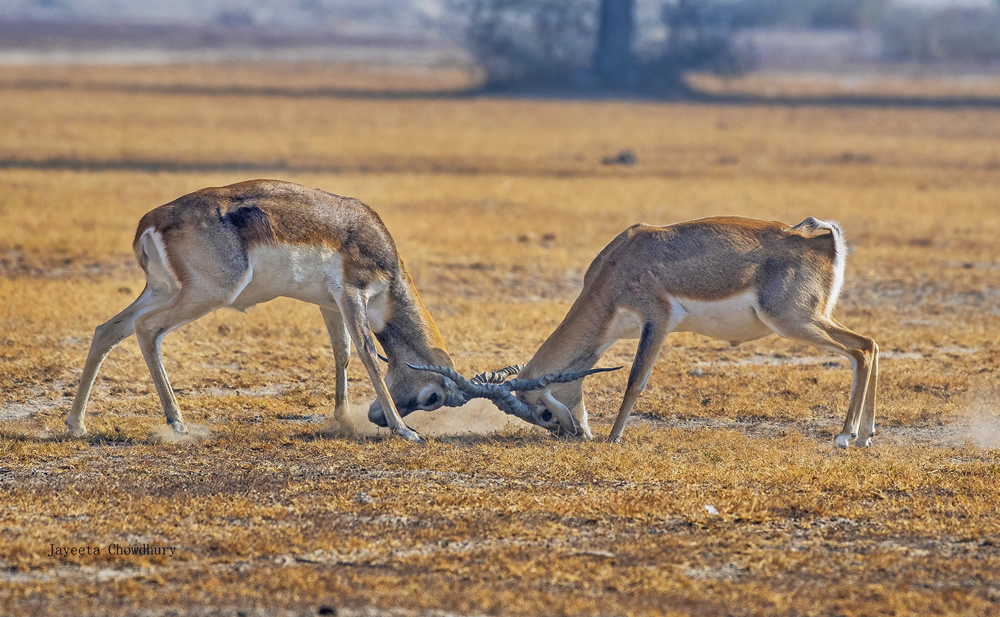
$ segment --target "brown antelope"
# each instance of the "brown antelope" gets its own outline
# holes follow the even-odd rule
[[[73,405],[66,422],[73,437],[86,435],[84,416],[89,395],[102,362],[113,347],[134,333],[149,369],[169,425],[180,434],[186,430],[161,360],[161,341],[168,332],[225,306],[242,311],[282,295],[318,305],[328,330],[336,365],[335,417],[348,432],[346,373],[352,340],[377,394],[369,413],[380,417],[394,432],[411,441],[420,441],[419,435],[404,425],[400,416],[416,409],[433,410],[445,404],[460,405],[466,400],[454,392],[443,377],[409,369],[407,363],[453,366],[438,328],[421,301],[390,234],[378,215],[361,201],[290,183],[271,180],[255,180],[218,188],[205,188],[147,212],[140,220],[132,246],[146,277],[146,286],[137,299],[114,318],[96,328]],[[381,374],[372,331],[389,357],[385,380]]]
[[[614,341],[625,338],[640,339],[620,409],[609,438],[618,441],[632,410],[649,377],[667,335],[673,331],[690,331],[738,344],[774,333],[846,356],[853,366],[853,386],[844,427],[835,444],[845,448],[856,438],[859,445],[869,446],[874,435],[879,346],[872,339],[855,333],[831,317],[844,280],[847,248],[839,225],[810,217],[796,226],[738,217],[702,218],[662,227],[639,224],[628,228],[599,253],[587,271],[582,291],[564,319],[520,372],[519,379],[498,384],[469,383],[446,367],[419,367],[446,375],[466,396],[490,398],[504,411],[546,428],[591,438],[580,380]]]

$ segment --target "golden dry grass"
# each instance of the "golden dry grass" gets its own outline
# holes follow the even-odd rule
[[[216,69],[1,69],[0,78],[0,423],[0,613],[113,615],[197,611],[201,614],[312,614],[326,606],[348,616],[395,608],[397,614],[588,615],[985,615],[1000,602],[998,406],[1000,110],[734,106],[469,98],[336,97],[341,86],[406,89],[413,77],[370,75],[356,67],[293,70],[265,66]],[[882,345],[879,430],[873,450],[834,451],[831,440],[842,424],[851,378],[846,362],[773,337],[736,348],[689,334],[672,334],[621,444],[564,442],[502,421],[481,408],[410,416],[432,439],[418,447],[378,434],[346,440],[321,435],[333,390],[333,361],[317,309],[288,300],[205,317],[165,339],[165,362],[185,413],[202,437],[164,443],[159,406],[134,340],[122,344],[106,361],[91,401],[87,441],[65,439],[63,423],[94,327],[125,306],[143,286],[129,247],[140,214],[188,191],[257,176],[277,176],[363,199],[383,215],[463,373],[526,360],[565,313],[594,254],[626,225],[729,213],[796,223],[809,215],[840,220],[854,250],[837,316]],[[616,373],[589,378],[585,390],[596,434],[607,434],[627,376]],[[174,557],[107,555],[112,543],[178,547]],[[357,362],[349,370],[352,401],[367,401],[373,392]],[[102,555],[49,556],[50,544],[101,547]],[[600,160],[626,148],[636,152],[637,166],[606,166]],[[635,342],[620,342],[601,364],[629,363]],[[220,93],[219,82],[245,88],[239,95]],[[451,88],[460,80],[448,72],[435,83]]]

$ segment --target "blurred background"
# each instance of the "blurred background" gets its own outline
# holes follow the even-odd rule
[[[462,89],[581,94],[633,94],[668,97],[723,90],[749,75],[846,77],[833,86],[847,93],[859,85],[850,78],[887,76],[896,78],[959,77],[970,83],[1000,75],[1000,3],[996,0],[574,0],[185,0],[166,3],[155,0],[5,0],[0,6],[0,64],[149,64],[245,61],[330,61],[460,69],[468,76]]]

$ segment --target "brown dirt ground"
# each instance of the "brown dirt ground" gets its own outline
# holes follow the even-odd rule
[[[712,105],[338,94],[338,84],[387,90],[438,79],[445,90],[461,81],[449,70],[416,79],[346,67],[245,67],[225,72],[195,67],[0,69],[0,549],[0,614],[395,615],[986,615],[1000,604],[999,492],[1000,327],[1000,109]],[[837,318],[876,339],[882,348],[879,433],[871,450],[835,451],[851,380],[846,361],[773,337],[736,347],[688,334],[672,334],[620,445],[559,440],[507,421],[487,405],[407,418],[430,439],[418,447],[375,431],[353,439],[327,438],[322,431],[333,393],[333,362],[318,310],[291,300],[210,315],[165,339],[165,364],[196,437],[177,441],[164,436],[158,403],[134,340],[122,344],[106,361],[91,399],[88,440],[65,439],[63,425],[94,327],[124,307],[143,286],[129,245],[140,214],[191,190],[260,176],[280,177],[363,199],[383,215],[463,373],[526,360],[559,321],[580,288],[584,269],[608,240],[633,222],[668,223],[706,215],[736,214],[795,223],[810,215],[841,221],[853,249]],[[624,389],[625,371],[589,378],[585,390],[596,434],[606,434]],[[113,545],[175,547],[169,556],[107,554]],[[349,368],[352,401],[373,397],[362,367]],[[602,364],[630,363],[634,341],[612,346]],[[49,556],[53,546],[97,547],[102,554]],[[632,167],[601,163],[626,148],[639,160]]]

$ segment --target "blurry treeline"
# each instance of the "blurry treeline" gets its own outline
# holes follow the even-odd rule
[[[877,33],[880,43],[879,61],[892,62],[992,63],[1000,60],[1000,0],[976,7],[935,8],[881,0],[629,0],[447,0],[452,15],[460,16],[464,44],[482,68],[487,85],[496,87],[589,88],[623,88],[670,92],[684,89],[683,75],[695,70],[726,74],[738,73],[754,66],[753,39],[740,33],[764,30],[861,30]]]
[[[880,35],[883,59],[887,61],[922,62],[987,62],[1000,60],[1000,0],[976,6],[940,5],[914,5],[884,0],[720,0],[700,3],[724,14],[734,27],[766,27],[867,29],[877,31]]]

